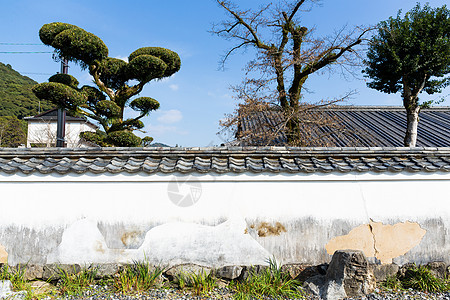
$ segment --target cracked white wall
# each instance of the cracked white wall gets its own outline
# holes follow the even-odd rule
[[[394,174],[390,173],[304,174],[187,174],[121,174],[43,175],[37,174],[0,175],[0,188],[2,192],[0,218],[0,243],[5,249],[10,264],[23,263],[75,262],[79,256],[80,262],[120,262],[143,257],[144,252],[153,259],[168,263],[196,262],[208,265],[247,264],[264,263],[265,259],[273,255],[283,262],[320,263],[330,260],[326,247],[331,240],[348,234],[356,228],[375,222],[391,225],[408,221],[419,225],[425,232],[424,236],[405,253],[392,257],[395,262],[420,262],[428,260],[449,260],[450,245],[444,241],[450,239],[450,212],[448,191],[450,187],[450,175],[446,173],[434,173]],[[192,206],[180,207],[172,203],[169,186],[175,177],[195,183],[198,200]],[[260,223],[269,228],[264,235],[258,233]],[[73,226],[84,220],[95,226]],[[179,193],[189,193],[190,189],[180,188]],[[270,230],[278,225],[284,230]],[[133,243],[126,242],[132,236]]]

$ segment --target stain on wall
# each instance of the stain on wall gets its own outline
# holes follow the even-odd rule
[[[256,225],[254,224],[249,227],[252,229],[256,229],[257,233],[259,237],[276,236],[277,236],[284,232],[287,232],[286,228],[280,222],[276,222],[274,226],[266,222],[262,222]]]
[[[8,261],[8,254],[4,246],[0,244],[0,263],[7,263]]]
[[[98,222],[97,226],[101,233],[104,237],[108,248],[115,249],[138,249],[142,244],[144,240],[146,233],[153,227],[160,224],[136,223],[118,223]]]
[[[130,245],[142,244],[141,239],[141,237],[143,233],[138,231],[130,231],[128,232],[124,232],[121,236],[121,240],[124,245],[126,248],[130,248]]]
[[[427,231],[422,229],[418,223],[409,222],[399,223],[392,225],[385,225],[380,222],[372,222],[359,226],[353,229],[346,235],[336,237],[329,241],[326,246],[327,253],[331,255],[337,250],[351,249],[363,251],[366,256],[371,257],[375,257],[385,264],[392,263],[392,259],[405,254],[421,242]]]

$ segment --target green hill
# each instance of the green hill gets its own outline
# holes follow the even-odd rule
[[[0,63],[0,116],[14,116],[20,119],[27,116],[32,116],[38,114],[39,110],[39,100],[33,93],[31,89],[37,82],[13,70],[11,66]],[[54,105],[46,101],[40,101],[40,108],[41,112],[48,110],[54,107]]]

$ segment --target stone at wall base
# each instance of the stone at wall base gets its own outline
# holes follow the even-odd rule
[[[61,274],[65,272],[66,273],[70,275],[75,274],[81,271],[82,267],[78,264],[71,264],[73,265],[65,264],[46,264],[45,266],[44,264],[42,278],[45,281],[55,281],[60,279],[61,278]]]
[[[370,266],[372,271],[375,277],[376,282],[382,282],[386,281],[388,277],[396,276],[398,272],[400,267],[398,265],[394,264],[390,264],[378,265],[373,264],[371,265]]]
[[[164,274],[168,279],[177,283],[178,281],[177,277],[180,275],[201,274],[208,275],[211,273],[212,269],[210,268],[197,265],[193,264],[181,264],[183,265],[178,265],[170,268],[164,272]]]
[[[0,299],[17,300],[23,300],[25,299],[27,294],[25,291],[15,292],[12,291],[12,285],[10,281],[8,280],[4,280],[6,281],[0,281]]]
[[[20,264],[10,268],[14,271],[24,271],[24,279],[28,281],[30,281],[43,278],[43,273],[44,267],[41,265]]]
[[[448,270],[446,264],[443,262],[431,262],[426,265],[436,277],[444,280],[450,275],[448,272]]]
[[[215,276],[219,277],[220,278],[229,280],[233,280],[237,278],[241,275],[243,268],[244,267],[238,266],[225,266],[221,268],[220,268],[215,271]]]
[[[267,266],[260,265],[257,265],[253,266],[244,266],[239,277],[236,279],[239,281],[243,281],[247,279],[248,277],[252,276],[257,275],[264,271],[269,267]]]
[[[94,264],[90,265],[90,268],[96,270],[96,275],[97,279],[108,277],[111,277],[118,273],[123,269],[124,265],[120,264],[111,263],[108,263],[104,264]]]
[[[283,265],[281,269],[282,272],[286,274],[287,272],[291,278],[301,282],[305,282],[308,278],[311,278],[318,275],[325,275],[328,267],[328,264],[323,264],[315,266],[311,265],[299,264],[291,264],[289,265]]]

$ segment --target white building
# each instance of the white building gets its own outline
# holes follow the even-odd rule
[[[57,109],[55,108],[35,116],[23,118],[28,122],[27,147],[56,147],[57,117]],[[88,147],[95,146],[91,143],[83,140],[79,138],[80,132],[89,131],[95,132],[98,127],[90,122],[83,118],[67,115],[65,125],[65,147],[73,148]]]

